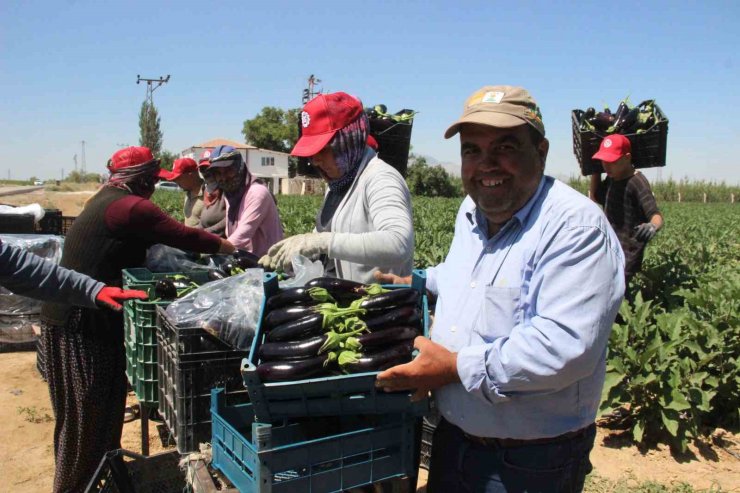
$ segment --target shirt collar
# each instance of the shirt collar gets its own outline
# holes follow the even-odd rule
[[[545,175],[543,174],[536,191],[523,207],[516,212],[512,217],[517,220],[520,225],[524,224],[528,218],[536,201],[537,201],[542,193],[545,183]],[[473,228],[477,227],[483,231],[487,231],[487,223],[483,214],[477,207],[471,198],[466,205],[465,214],[472,229]],[[508,220],[506,224],[511,223]]]

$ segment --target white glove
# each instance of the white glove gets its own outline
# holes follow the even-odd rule
[[[267,255],[263,256],[259,261],[261,266],[275,270],[280,269],[284,272],[289,272],[292,268],[292,260],[295,255],[302,255],[310,260],[316,260],[320,255],[328,253],[332,233],[326,232],[322,233],[312,233],[302,234],[287,238],[275,244],[268,250]]]

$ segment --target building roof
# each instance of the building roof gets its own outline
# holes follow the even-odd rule
[[[215,138],[197,145],[193,146],[199,148],[214,148],[221,145],[226,145],[231,146],[237,149],[256,149],[257,147],[247,144],[227,139],[219,138]]]

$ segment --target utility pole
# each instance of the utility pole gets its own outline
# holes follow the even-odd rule
[[[153,79],[141,78],[141,76],[137,74],[137,79],[136,83],[145,82],[147,83],[147,102],[150,107],[154,106],[153,105],[153,92],[158,88],[164,84],[168,83],[170,79],[170,74],[163,78],[160,75],[159,79]]]
[[[81,142],[81,154],[80,171],[83,176],[86,172],[85,148],[85,142],[83,139]]]
[[[73,157],[74,165],[74,170],[77,171],[77,155],[76,153]]]
[[[303,104],[307,103],[310,100],[314,98],[317,94],[321,93],[321,90],[317,91],[314,90],[316,85],[322,82],[320,79],[315,78],[314,74],[311,74],[308,79],[308,88],[303,90],[303,99],[302,97]]]

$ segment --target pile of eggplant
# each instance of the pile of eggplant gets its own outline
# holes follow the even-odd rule
[[[247,269],[260,267],[258,262],[259,257],[250,252],[243,250],[236,250],[233,254],[224,256],[212,257],[218,268],[209,270],[208,274],[209,280],[213,281],[223,279],[235,275],[243,273]]]
[[[631,106],[628,98],[621,101],[614,113],[607,107],[599,113],[592,107],[585,110],[575,110],[579,120],[578,126],[581,131],[594,131],[605,134],[612,134],[617,133],[626,135],[631,134],[642,134],[650,129],[662,119],[653,100],[647,100],[634,107]]]
[[[164,277],[156,281],[154,286],[153,295],[153,301],[158,301],[165,300],[170,301],[184,296],[200,286],[188,276],[181,274]]]
[[[387,289],[377,284],[366,285],[348,280],[332,278],[318,278],[310,281],[303,287],[285,289],[266,300],[262,329],[265,336],[259,348],[257,372],[263,382],[297,380],[339,373],[356,373],[378,371],[410,361],[415,337],[421,334],[422,315],[419,309],[420,292],[412,288]]]

